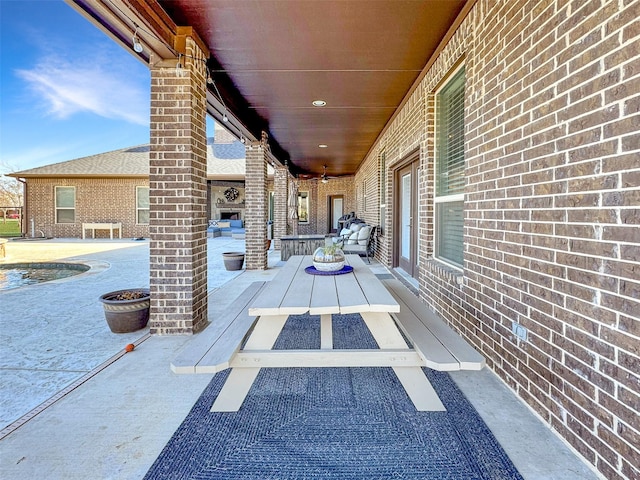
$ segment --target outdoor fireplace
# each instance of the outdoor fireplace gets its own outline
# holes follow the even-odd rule
[[[241,214],[240,212],[226,211],[221,211],[220,214],[220,219],[223,220],[240,220],[241,218]]]

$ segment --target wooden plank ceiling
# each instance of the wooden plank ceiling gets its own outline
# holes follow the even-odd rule
[[[228,109],[258,138],[261,129],[269,133],[274,152],[281,161],[288,160],[293,172],[320,175],[325,164],[329,175],[347,175],[355,172],[380,133],[414,83],[452,25],[465,7],[465,0],[162,0],[127,2],[129,8],[149,10],[149,3],[159,15],[169,17],[176,26],[192,26],[210,50],[213,77]],[[87,12],[91,1],[79,0],[72,2]],[[114,28],[103,18],[96,21],[104,28]],[[313,100],[324,100],[327,106],[314,107]],[[95,23],[97,15],[89,15]]]

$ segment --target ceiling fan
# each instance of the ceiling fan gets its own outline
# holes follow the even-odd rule
[[[323,183],[328,183],[330,179],[335,178],[339,178],[337,177],[328,175],[326,171],[327,168],[326,165],[323,165],[323,172],[321,176],[317,177],[313,177],[310,175],[306,175],[304,174],[300,175],[301,178],[306,179],[315,180],[319,180]]]

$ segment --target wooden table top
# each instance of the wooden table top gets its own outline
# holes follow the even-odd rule
[[[308,313],[312,315],[331,314],[344,314],[368,312],[400,312],[400,306],[386,288],[358,255],[346,255],[346,264],[353,267],[353,272],[340,275],[312,275],[305,272],[305,268],[313,264],[311,255],[296,255],[291,257],[276,276],[265,287],[249,307],[249,316],[298,315]]]

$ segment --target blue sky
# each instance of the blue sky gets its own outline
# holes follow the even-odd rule
[[[150,74],[148,68],[68,5],[61,0],[0,0],[0,175],[8,170],[17,171],[149,142],[149,90]]]

